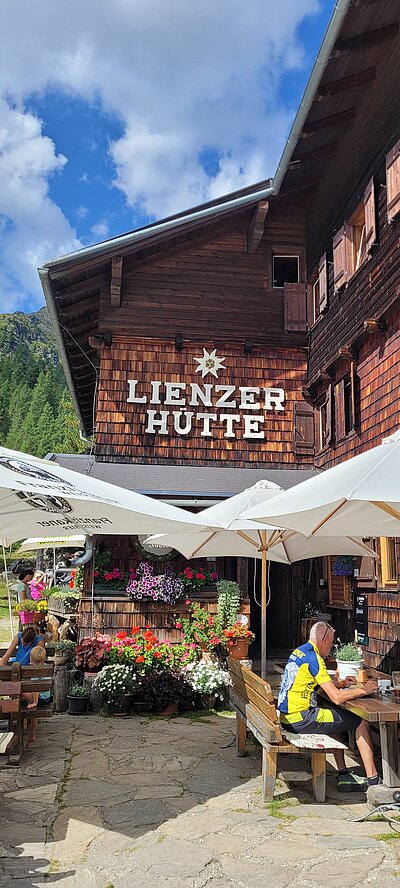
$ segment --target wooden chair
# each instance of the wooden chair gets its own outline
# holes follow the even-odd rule
[[[345,745],[325,735],[296,735],[282,730],[277,713],[271,688],[267,682],[232,658],[228,658],[228,664],[232,685],[230,689],[230,698],[236,714],[236,739],[238,756],[244,756],[248,729],[262,745],[262,801],[272,800],[275,788],[278,754],[303,754],[308,750],[311,754],[311,771],[312,787],[316,801],[324,803],[326,792],[326,754],[336,749],[346,749]]]

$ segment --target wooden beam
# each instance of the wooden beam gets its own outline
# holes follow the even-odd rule
[[[341,346],[339,349],[339,356],[345,358],[349,360],[353,360],[357,357],[357,353],[353,346]]]
[[[392,39],[399,33],[399,22],[395,21],[380,28],[369,31],[340,40],[335,43],[332,55],[345,51],[352,51],[380,44]]]
[[[97,275],[66,287],[62,289],[56,290],[57,299],[61,302],[64,296],[78,296],[85,293],[89,293],[94,290],[99,289],[104,282],[106,276],[102,275]]]
[[[356,114],[356,108],[353,107],[335,114],[306,123],[303,128],[302,135],[307,136],[321,130],[340,124],[344,123],[349,120],[355,118]]]
[[[335,152],[339,143],[337,141],[327,144],[303,153],[292,161],[289,165],[289,169],[296,165],[308,162],[321,157],[329,156]]]
[[[264,232],[265,221],[268,213],[269,205],[268,201],[260,201],[257,206],[253,214],[247,234],[247,252],[252,254],[255,253],[262,239]]]
[[[121,293],[122,273],[123,257],[113,257],[111,264],[110,302],[111,306],[118,308],[121,306]]]
[[[387,325],[385,321],[375,318],[371,318],[364,321],[364,332],[374,335],[380,335],[387,330]]]
[[[372,67],[359,72],[322,85],[319,87],[316,93],[316,98],[319,99],[327,97],[352,89],[359,88],[370,83],[375,79],[376,73],[375,67]]]

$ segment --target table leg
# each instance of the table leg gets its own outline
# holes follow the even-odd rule
[[[390,787],[399,786],[400,782],[399,769],[399,753],[397,732],[398,728],[398,722],[380,722],[380,735],[382,760],[383,780],[384,785]]]

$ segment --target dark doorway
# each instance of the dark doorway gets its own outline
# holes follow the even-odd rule
[[[268,569],[270,598],[267,610],[267,643],[268,655],[280,656],[292,650],[296,643],[297,627],[293,622],[293,614],[291,588],[291,567],[271,562]],[[255,563],[253,559],[249,564],[249,580],[250,614],[251,627],[256,636],[249,655],[256,660],[260,658],[261,622],[261,561],[256,562],[256,574],[254,578],[254,567]]]

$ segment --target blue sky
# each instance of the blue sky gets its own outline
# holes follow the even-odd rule
[[[34,310],[44,304],[35,268],[50,258],[112,236],[273,175],[289,129],[334,5],[333,0],[249,0],[245,8],[238,0],[153,0],[62,0],[43,0],[37,5],[28,0],[3,0],[3,25],[0,37],[0,80],[4,90],[0,97],[0,311]]]

